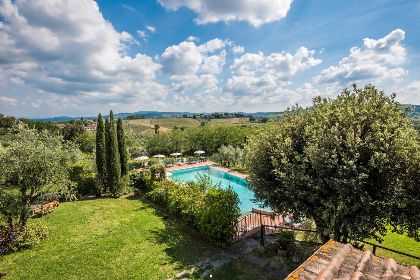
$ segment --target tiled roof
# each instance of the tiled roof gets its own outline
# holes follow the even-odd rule
[[[420,269],[414,266],[410,267],[398,264],[392,259],[385,259],[375,256],[369,251],[363,251],[356,249],[351,244],[343,244],[331,240],[325,244],[285,279],[292,280],[299,279],[318,280],[337,279],[360,280],[364,279],[369,280],[385,279],[394,280],[420,280]]]

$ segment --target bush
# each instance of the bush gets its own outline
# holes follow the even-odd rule
[[[42,240],[46,238],[48,234],[48,229],[45,223],[40,221],[35,222],[27,225],[23,231],[18,235],[16,240],[12,247],[14,251],[18,251],[24,249],[30,248],[34,246],[39,244]]]
[[[295,237],[294,232],[285,230],[282,230],[277,233],[277,237],[276,244],[278,249],[284,250],[288,250],[293,248],[295,244]]]
[[[206,237],[212,242],[218,245],[224,245],[230,242],[235,233],[237,221],[240,215],[239,204],[239,200],[235,192],[231,189],[225,190],[211,185],[208,178],[200,178],[198,182],[190,182],[186,184],[179,183],[168,180],[154,181],[153,188],[148,194],[149,198],[168,209],[171,213],[180,215],[186,221],[195,227]]]
[[[175,193],[170,191],[172,190],[170,189],[176,188],[178,188],[177,187],[176,183],[168,180],[165,180],[161,181],[157,181],[153,182],[153,187],[152,191],[148,193],[148,197],[151,198],[154,202],[159,204],[167,208],[168,208],[169,204],[170,204],[170,200],[175,200],[176,198],[177,197],[173,197],[169,198],[169,193]],[[172,204],[174,204],[173,201]],[[167,209],[170,210],[172,209]]]
[[[71,165],[69,172],[70,180],[76,184],[77,191],[79,195],[89,195],[96,194],[97,184],[96,177],[96,173],[93,161],[93,159],[87,156],[85,158]]]
[[[235,165],[239,165],[242,164],[243,156],[243,151],[240,147],[236,147],[236,148],[230,145],[226,146],[223,146],[219,148],[217,153],[214,155],[214,159],[218,162],[223,166],[228,167]]]
[[[127,173],[127,175],[121,177],[118,182],[118,186],[116,190],[116,196],[118,197],[124,194],[126,194],[130,192],[131,190],[130,184],[131,185],[130,181],[130,177]]]
[[[143,172],[138,172],[132,173],[128,176],[130,176],[130,185],[133,191],[136,192],[145,192],[150,191],[152,187],[150,177],[150,172],[146,171],[141,171]]]
[[[154,182],[155,181],[161,181],[166,179],[166,171],[165,167],[159,164],[154,164],[156,165],[151,166],[150,171],[151,176],[151,180]]]
[[[6,227],[0,227],[0,255],[25,249],[30,248],[34,246],[39,244],[42,240],[46,238],[48,234],[48,230],[44,222],[36,221],[36,222],[29,224],[22,230],[21,230],[19,225],[15,224],[10,224]]]
[[[239,202],[237,194],[230,188],[226,190],[212,186],[205,194],[204,203],[201,214],[199,218],[199,227],[201,232],[212,242],[219,245],[225,245],[230,242],[235,233],[237,223],[240,215]]]

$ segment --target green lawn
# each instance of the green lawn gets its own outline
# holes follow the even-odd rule
[[[154,119],[141,119],[129,120],[125,121],[125,127],[127,131],[147,133],[154,134],[154,125],[159,123],[160,127],[160,132],[166,132],[171,130],[175,127],[182,127],[187,128],[192,127],[196,127],[200,125],[200,121],[190,118],[158,118]]]
[[[384,237],[384,241],[380,244],[372,239],[370,242],[375,243],[384,247],[392,249],[412,255],[420,256],[420,242],[415,241],[415,240],[404,235],[399,234],[388,231],[387,235]],[[377,248],[376,255],[386,258],[394,258],[398,262],[402,264],[413,265],[420,267],[420,260],[418,260],[395,253],[381,249]],[[372,250],[372,246],[368,245],[365,245],[365,249]]]
[[[147,204],[136,199],[123,198],[115,199],[106,198],[101,199],[62,203],[57,210],[41,219],[47,223],[50,236],[39,245],[31,249],[4,256],[0,261],[0,271],[8,273],[5,279],[64,279],[98,279],[168,279],[212,250],[209,245],[182,223],[171,220],[165,220],[159,212]]]
[[[271,275],[266,272],[261,268],[255,265],[244,260],[239,259],[222,267],[218,270],[213,273],[205,278],[207,280],[250,280],[258,279],[261,280],[279,279]]]
[[[182,222],[175,219],[165,219],[163,214],[144,201],[138,199],[122,198],[117,199],[105,198],[63,203],[52,213],[40,219],[47,224],[50,236],[39,245],[33,248],[1,257],[0,262],[0,272],[8,273],[3,279],[71,279],[166,279],[173,276],[198,260],[212,253],[214,249],[194,231]],[[238,260],[214,272],[211,279],[271,279],[262,269],[242,260]],[[418,255],[420,251],[420,243],[404,236],[390,232],[385,238],[383,246],[408,253]],[[420,262],[403,256],[378,250],[378,255],[385,257],[392,257],[401,263],[420,266]]]

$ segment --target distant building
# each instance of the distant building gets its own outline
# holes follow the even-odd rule
[[[87,131],[96,131],[97,127],[97,123],[92,121],[93,122],[88,123],[90,124],[85,125],[84,129]]]

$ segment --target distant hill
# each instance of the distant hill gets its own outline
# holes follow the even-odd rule
[[[168,118],[187,117],[191,117],[196,114],[201,114],[199,115],[208,114],[212,113],[204,113],[182,112],[171,112],[149,111],[139,111],[132,113],[120,113],[114,114],[114,118],[118,118],[125,119],[130,116],[140,116],[143,118]],[[78,120],[82,118],[80,117],[57,116],[59,117],[37,118],[32,118],[31,120],[43,122],[62,122],[72,120]],[[247,116],[259,117],[263,117],[276,116],[281,115],[281,112],[261,112],[249,113],[237,112],[243,114]],[[96,119],[96,116],[91,116],[89,117],[83,117],[83,119],[88,120],[92,120]],[[220,113],[226,113],[224,112],[217,112]],[[106,119],[109,116],[105,116]]]
[[[417,118],[420,119],[420,105],[412,105],[412,111],[409,112],[408,115],[413,118]]]
[[[120,113],[114,114],[114,118],[120,118],[125,119],[129,116],[135,116],[145,118],[168,118],[187,117],[191,117],[196,114],[199,115],[213,114],[211,113],[205,113],[183,112],[171,112],[149,111],[140,111],[132,113]],[[72,120],[78,120],[82,117],[57,116],[59,117],[39,118],[33,118],[32,120],[36,121],[47,122],[62,122]],[[237,112],[242,114],[246,116],[259,117],[272,117],[281,116],[283,112],[255,112],[251,113]],[[415,118],[420,118],[420,105],[412,105],[413,110],[408,113],[409,116]],[[92,120],[96,119],[96,116],[92,116],[88,117],[83,117],[86,120]],[[226,112],[216,112],[222,114]],[[106,119],[109,116],[105,116]]]

